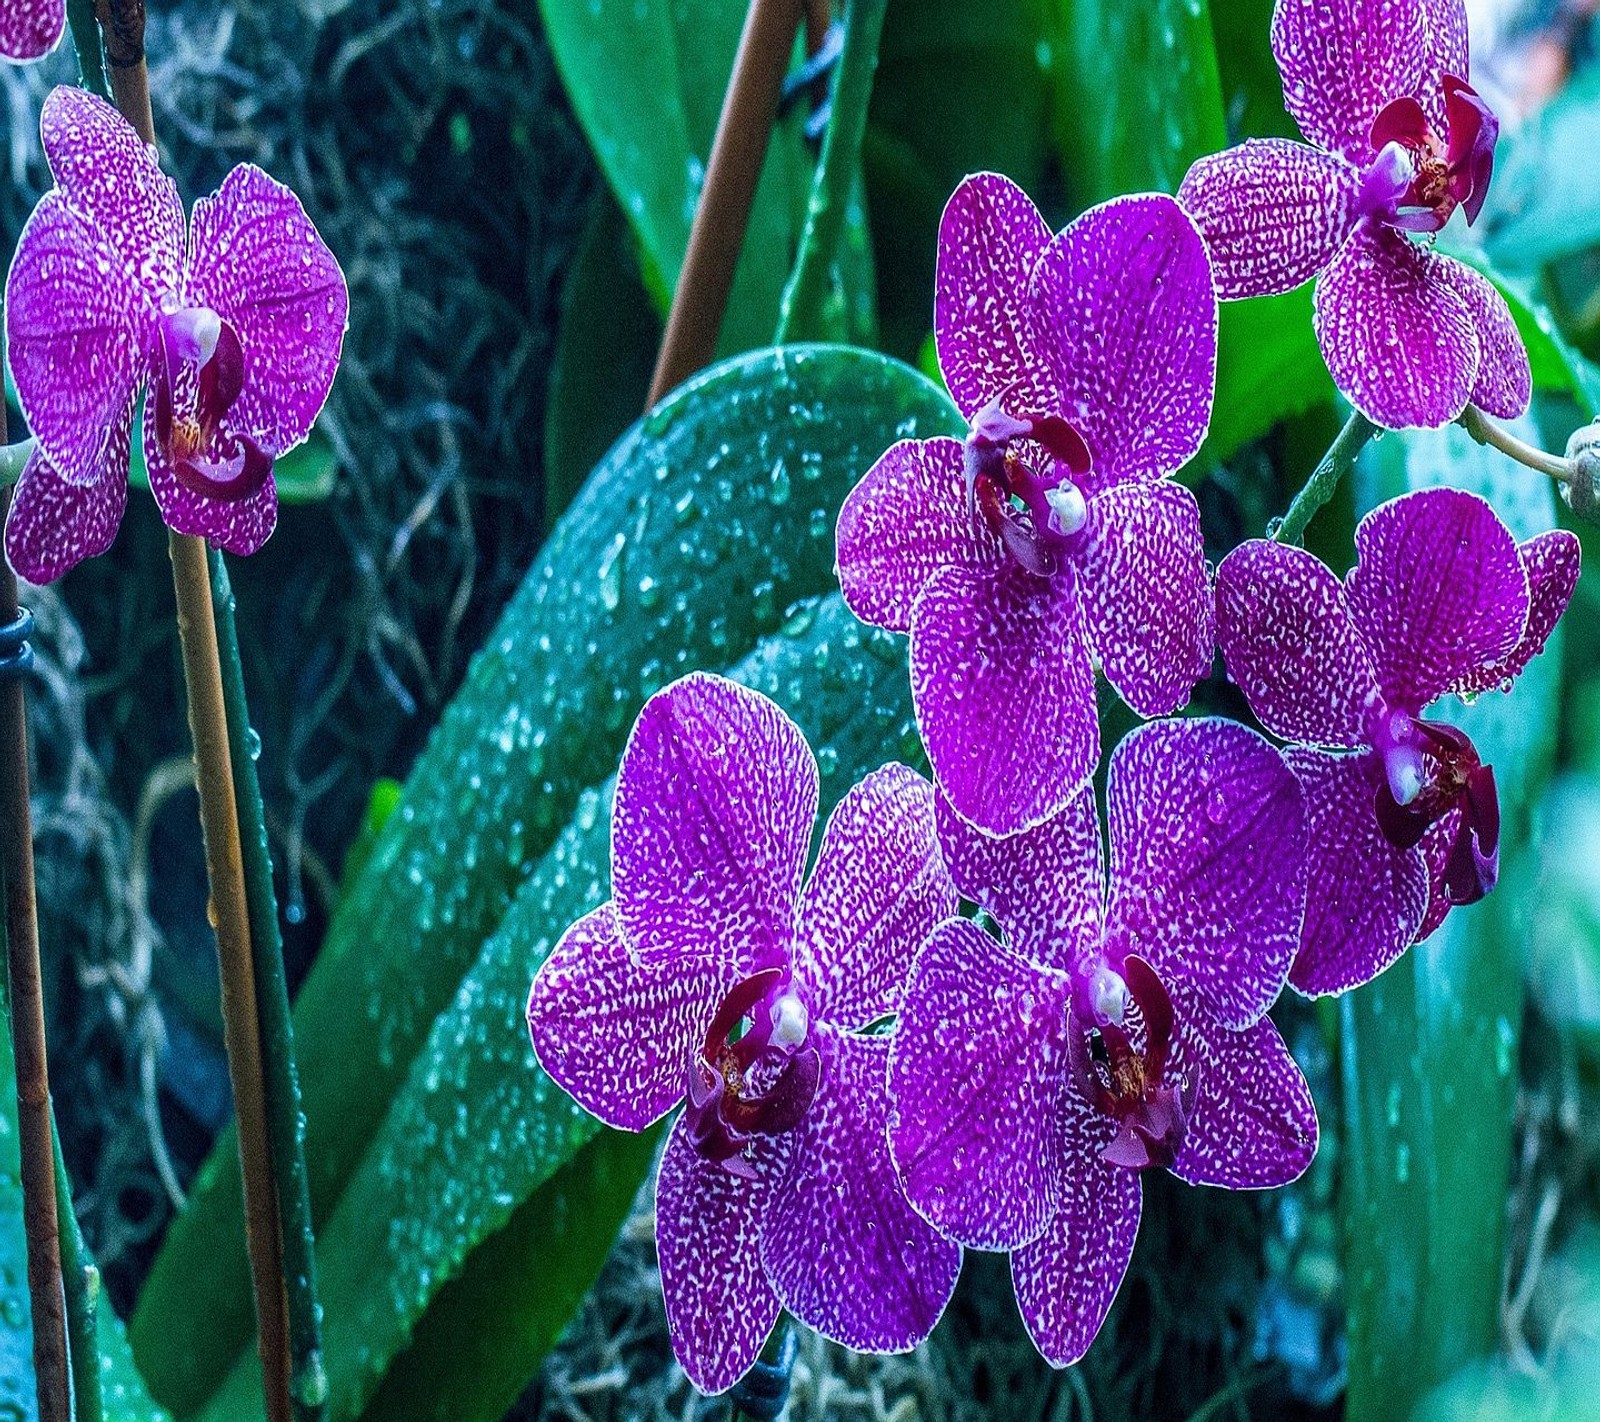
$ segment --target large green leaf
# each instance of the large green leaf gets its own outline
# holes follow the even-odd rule
[[[1375,981],[1341,1002],[1346,1131],[1345,1213],[1350,1351],[1346,1415],[1354,1422],[1410,1416],[1418,1400],[1470,1359],[1491,1352],[1497,1342],[1505,1215],[1523,995],[1516,900],[1502,891],[1482,904],[1453,912],[1442,928]],[[1469,706],[1440,708],[1472,735],[1482,756],[1495,767],[1503,812],[1502,859],[1510,877],[1529,846],[1531,809],[1547,782],[1554,754],[1560,652],[1553,647],[1531,664],[1509,696],[1489,692]],[[1550,484],[1452,429],[1387,437],[1377,453],[1363,503],[1409,487],[1447,483],[1486,495],[1520,539],[1531,536],[1555,522]]]
[[[328,1317],[323,1351],[330,1381],[330,1416],[336,1421],[357,1416],[387,1362],[398,1352],[439,1287],[459,1272],[471,1250],[493,1233],[596,1133],[598,1125],[537,1068],[521,1018],[530,978],[567,924],[598,904],[609,890],[609,785],[584,795],[576,816],[526,885],[432,1030],[371,1147],[322,1234],[317,1267]],[[796,610],[789,632],[779,631],[732,671],[735,676],[777,698],[802,725],[824,768],[822,814],[863,774],[886,761],[918,752],[902,640],[861,627],[835,595]],[[259,1388],[259,1365],[251,1349],[233,1379],[206,1411],[207,1422],[226,1422]],[[446,1406],[455,1422],[471,1422],[441,1377],[414,1382],[424,1392],[406,1402],[406,1416],[423,1416]],[[541,1274],[552,1260],[545,1245],[523,1266]],[[498,1395],[481,1418],[493,1422],[512,1398]],[[539,1357],[524,1355],[516,1371],[525,1383]],[[590,1206],[581,1196],[568,1205],[581,1218]]]
[[[612,189],[639,238],[648,283],[664,304],[677,279],[747,5],[737,0],[539,0],[547,36],[573,106]],[[718,349],[728,353],[769,343],[779,301],[797,239],[809,166],[793,123],[782,126],[763,169]]]
[[[1271,51],[1270,26],[1275,0],[1211,0],[1210,12],[1220,73],[1221,89],[1230,143],[1249,137],[1281,136],[1300,140],[1300,131],[1284,107],[1281,77]]]
[[[697,377],[626,434],[584,488],[506,611],[410,776],[403,798],[336,919],[295,1009],[314,1209],[326,1221],[432,1026],[527,877],[589,789],[612,772],[628,727],[645,697],[686,669],[729,666],[781,624],[790,605],[833,588],[833,526],[839,503],[874,458],[897,437],[957,432],[963,425],[945,395],[918,373],[883,357],[843,347],[793,347],[732,360]],[[178,1412],[195,1409],[214,1390],[252,1330],[236,1151],[231,1133],[219,1142],[156,1261],[133,1322],[135,1351],[157,1394]]]
[[[1122,193],[1155,190],[1174,193],[1194,159],[1224,147],[1227,140],[1219,72],[1207,0],[1147,0],[1135,5],[1122,0],[1066,0],[1061,37],[1067,56],[1055,69],[1061,97],[1057,128],[1070,186],[1079,208]]]

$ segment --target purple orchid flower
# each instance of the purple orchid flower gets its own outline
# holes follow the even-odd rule
[[[6,529],[6,552],[19,574],[42,583],[109,547],[125,509],[133,417],[140,388],[148,388],[142,444],[152,491],[167,525],[246,555],[266,541],[277,520],[272,461],[305,439],[332,386],[346,324],[349,297],[341,270],[292,192],[252,165],[236,166],[215,194],[196,203],[188,235],[175,187],[128,123],[109,104],[81,90],[57,87],[46,100],[40,130],[56,186],[44,195],[22,231],[5,290],[8,354],[20,404],[38,444],[19,481]]]
[[[1479,900],[1494,887],[1498,872],[1499,810],[1494,777],[1465,732],[1423,714],[1439,696],[1505,689],[1544,645],[1573,593],[1581,565],[1577,538],[1554,530],[1519,545],[1484,499],[1443,487],[1415,492],[1382,505],[1362,520],[1355,534],[1359,560],[1342,584],[1318,559],[1300,549],[1256,539],[1231,552],[1218,570],[1219,640],[1228,667],[1261,724],[1292,744],[1285,754],[1306,792],[1311,874],[1304,934],[1289,980],[1307,995],[1341,992],[1370,980],[1443,921],[1451,906]]]
[[[1471,223],[1482,209],[1492,172],[1499,121],[1468,83],[1467,21],[1462,0],[1277,0],[1271,34],[1287,107],[1312,146],[1282,139],[1255,139],[1194,164],[1177,196],[1205,233],[1223,300],[1284,292],[1316,276],[1314,319],[1317,338],[1336,384],[1364,416],[1385,427],[1440,426],[1458,417],[1470,399],[1491,414],[1512,418],[1526,410],[1532,389],[1528,358],[1503,297],[1485,277],[1408,236],[1438,232],[1459,206]]]
[[[21,63],[35,61],[49,53],[60,43],[65,27],[65,0],[0,0],[0,60]]]
[[[818,802],[818,768],[800,731],[774,703],[725,679],[694,673],[657,694],[642,709],[618,771],[612,834],[612,899],[571,926],[533,981],[527,1018],[542,1067],[585,1108],[612,1126],[639,1131],[686,1102],[668,1137],[657,1182],[657,1234],[663,1289],[676,1354],[692,1382],[705,1393],[727,1389],[752,1365],[783,1307],[814,1329],[858,1351],[903,1352],[927,1337],[953,1291],[961,1252],[930,1229],[905,1202],[889,1159],[886,1136],[888,1035],[866,1030],[897,1010],[912,953],[958,903],[935,836],[932,787],[904,765],[884,766],[853,788],[830,816],[809,882],[801,883]]]
[[[873,625],[911,634],[912,700],[936,778],[958,812],[987,833],[1007,834],[1041,823],[1059,811],[1100,758],[1093,661],[1128,704],[1145,717],[1177,710],[1212,664],[1214,611],[1194,495],[1167,478],[1198,450],[1207,429],[1214,386],[1217,308],[1204,246],[1193,224],[1168,196],[1126,196],[1092,209],[1055,237],[1022,191],[1002,176],[982,174],[963,180],[946,207],[939,234],[935,334],[946,384],[972,428],[965,440],[902,441],[885,452],[845,502],[837,530],[839,579],[851,611]]]
[[[1130,1259],[1140,1215],[1142,1169],[1167,1168],[1188,1182],[1238,1189],[1278,1186],[1298,1177],[1314,1156],[1318,1127],[1308,1087],[1266,1012],[1280,992],[1300,935],[1306,878],[1302,792],[1279,754],[1260,735],[1235,723],[1209,719],[1156,722],[1134,731],[1113,751],[1108,777],[1109,887],[1091,787],[1079,787],[1060,816],[1007,840],[981,836],[940,803],[940,839],[959,889],[994,914],[1006,937],[1000,944],[967,919],[943,923],[914,962],[890,1057],[890,1149],[911,1202],[942,1232],[972,1247],[1008,1251],[1022,1319],[1043,1356],[1059,1367],[1081,1358],[1102,1324]]]

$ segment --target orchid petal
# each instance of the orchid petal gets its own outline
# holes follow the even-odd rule
[[[185,294],[190,304],[209,307],[237,329],[246,362],[244,386],[229,415],[229,428],[253,436],[270,455],[279,456],[306,438],[329,393],[336,372],[348,316],[348,293],[342,270],[306,214],[298,197],[287,187],[248,163],[231,170],[217,193],[194,204]]]
[[[1111,685],[1140,717],[1168,715],[1186,704],[1195,684],[1209,673],[1215,653],[1214,599],[1204,553],[1199,506],[1189,488],[1163,481],[1152,486],[1124,485],[1107,489],[1090,499],[1082,546],[1076,560],[1089,645]]]
[[[838,574],[844,600],[857,617],[870,624],[901,632],[910,630],[916,598],[941,570],[951,566],[998,570],[1007,564],[1001,544],[969,502],[963,478],[963,451],[960,441],[943,437],[924,441],[900,441],[883,454],[849,494],[841,510],[837,526]]]
[[[951,919],[933,933],[914,964],[889,1056],[889,1143],[895,1166],[912,1206],[940,1232],[966,1245],[994,1249],[1013,1248],[1039,1235],[1054,1211],[1062,1189],[1060,1116],[1073,1094],[1068,1053],[1070,977],[1028,963],[966,919]]]
[[[1289,139],[1251,139],[1234,148],[1198,159],[1184,179],[1177,200],[1199,225],[1212,260],[1218,297],[1225,300],[1288,292],[1324,269],[1354,227],[1360,184],[1359,171],[1338,156]]]
[[[1197,1077],[1196,1103],[1171,1171],[1191,1184],[1237,1189],[1277,1188],[1294,1180],[1305,1172],[1316,1152],[1319,1126],[1308,1084],[1271,1020],[1264,1018],[1241,1032],[1205,1029],[1193,1020],[1180,1025],[1172,1068]]]
[[[535,1052],[544,1071],[585,1109],[612,1127],[636,1131],[645,1129],[683,1099],[692,1063],[720,1001],[737,980],[736,971],[711,962],[639,964],[629,953],[619,931],[614,906],[608,902],[576,921],[565,932],[534,979],[527,1004],[527,1018]]]
[[[1502,659],[1478,669],[1457,681],[1451,689],[1462,696],[1489,690],[1509,690],[1511,683],[1545,646],[1574,594],[1581,568],[1581,546],[1577,536],[1565,530],[1551,530],[1519,545],[1518,549],[1528,580],[1530,597],[1529,614],[1523,634],[1511,652]]]
[[[1217,638],[1230,674],[1263,726],[1278,737],[1332,746],[1357,746],[1366,744],[1369,720],[1380,695],[1376,670],[1347,605],[1342,584],[1320,560],[1301,549],[1258,538],[1240,545],[1224,559],[1217,572]]]
[[[935,829],[933,788],[922,776],[902,765],[892,763],[874,771],[846,794],[829,818],[813,872],[798,906],[794,973],[812,1016],[846,1028],[862,1028],[896,1011],[914,955],[937,924],[955,914],[959,900],[942,857]]]
[[[1474,388],[1481,361],[1473,317],[1453,285],[1443,257],[1431,253],[1388,226],[1369,222],[1359,227],[1319,279],[1314,298],[1314,328],[1335,384],[1368,419],[1385,428],[1440,427],[1459,416]]]
[[[1346,579],[1346,593],[1352,613],[1373,656],[1385,698],[1395,708],[1416,714],[1439,696],[1510,655],[1522,639],[1530,611],[1529,582],[1515,540],[1488,503],[1476,495],[1447,487],[1416,491],[1385,503],[1361,519],[1355,534],[1359,562]]]
[[[1007,835],[1041,822],[1061,810],[1077,786],[1090,776],[1098,756],[1098,729],[1091,672],[1078,600],[1067,575],[1049,581],[1012,567],[996,575],[948,567],[933,580],[916,605],[911,640],[911,678],[914,709],[936,780],[958,812],[986,832]]]
[[[788,962],[793,915],[818,803],[818,770],[800,729],[769,699],[721,677],[695,672],[654,695],[641,711],[622,756],[614,802],[612,837],[613,890],[623,937],[639,959],[732,964],[741,974]]]
[[[822,1084],[809,1112],[792,1137],[793,1163],[775,1192],[762,1234],[762,1256],[774,1288],[785,1307],[803,1323],[842,1345],[864,1352],[904,1352],[922,1342],[935,1326],[953,1292],[962,1259],[959,1246],[941,1237],[908,1205],[891,1164],[886,1138],[889,1039],[825,1031],[818,1037],[823,1056]]]
[[[727,1390],[755,1363],[782,1309],[761,1262],[761,1234],[771,1207],[774,1183],[788,1165],[786,1138],[762,1139],[753,1165],[754,1179],[738,1175],[699,1155],[689,1140],[681,1115],[671,1130],[658,1173],[656,1197],[656,1235],[663,1293],[674,1352],[694,1387],[709,1395]]]
[[[1375,810],[1375,801],[1383,769],[1373,754],[1334,754],[1310,747],[1291,747],[1283,754],[1305,791],[1308,834],[1307,858],[1310,866],[1305,921],[1301,945],[1288,977],[1297,990],[1309,996],[1344,992],[1375,977],[1399,958],[1414,939],[1428,899],[1427,869],[1417,848],[1399,849],[1383,835]]]
[[[1037,826],[1000,839],[981,833],[956,813],[942,796],[936,807],[939,839],[955,883],[964,896],[989,911],[1003,927],[1011,951],[1038,966],[1082,974],[1091,971],[1100,954],[1105,892],[1105,873],[1100,830],[1092,785],[1085,783],[1073,794],[1059,813]]]
[[[1090,489],[1128,480],[1149,481],[1176,471],[1198,451],[1208,427],[1215,384],[1217,305],[1209,259],[1195,222],[1167,195],[1147,194],[1116,198],[1086,212],[1052,240],[1036,266],[1029,295],[1047,335],[1041,355],[1052,366],[1061,396],[1057,410],[1082,437],[1095,459]]]
[[[97,477],[87,484],[66,481],[36,448],[23,468],[5,523],[6,556],[17,575],[34,584],[50,583],[85,559],[107,551],[114,539],[126,507],[133,407],[131,400],[119,419],[115,421]]]
[[[1304,808],[1299,784],[1276,750],[1258,734],[1233,722],[1207,718],[1147,723],[1126,736],[1110,757],[1107,788],[1111,900],[1107,915],[1107,940],[1146,959],[1175,1001],[1198,1005],[1227,1027],[1241,1029],[1259,1019],[1280,993],[1300,939],[1306,883]]]
[[[0,5],[0,58],[19,63],[41,59],[59,44],[65,28],[65,0],[4,0]]]
[[[1376,115],[1393,99],[1417,94],[1429,70],[1429,33],[1424,0],[1278,0],[1271,25],[1271,46],[1283,80],[1284,104],[1308,140],[1359,164],[1373,156],[1368,135]]]
[[[1016,409],[1047,411],[1055,407],[1058,398],[1040,354],[1042,335],[1038,314],[1027,298],[1028,283],[1037,259],[1051,238],[1050,230],[1027,195],[1011,180],[995,173],[981,173],[965,178],[946,204],[939,229],[934,326],[940,365],[947,387],[959,408],[969,420],[989,401],[1002,396]]]
[[[1487,413],[1503,418],[1515,418],[1527,411],[1532,391],[1531,368],[1527,351],[1504,297],[1485,276],[1449,257],[1436,256],[1433,265],[1434,273],[1455,295],[1466,310],[1476,334],[1481,357],[1470,399]]]

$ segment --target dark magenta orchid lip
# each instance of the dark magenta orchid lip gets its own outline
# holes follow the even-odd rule
[[[1476,221],[1485,201],[1492,174],[1499,124],[1494,112],[1468,83],[1450,74],[1442,78],[1447,139],[1439,138],[1417,98],[1406,96],[1393,100],[1378,113],[1371,126],[1370,143],[1377,156],[1363,179],[1362,205],[1367,214],[1402,230],[1426,233],[1440,231],[1460,205],[1470,225]]]
[[[176,480],[192,494],[220,502],[240,502],[266,485],[273,469],[273,458],[253,437],[228,430],[223,423],[243,391],[245,367],[242,343],[231,322],[220,320],[215,346],[201,363],[195,376],[194,414],[180,423],[175,412],[175,395],[185,361],[174,348],[165,323],[157,323],[157,358],[150,382],[157,442],[170,460]]]

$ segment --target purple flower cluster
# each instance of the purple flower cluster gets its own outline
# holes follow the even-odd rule
[[[1304,550],[1255,539],[1208,570],[1195,497],[1171,478],[1205,439],[1213,397],[1218,301],[1318,280],[1316,329],[1339,386],[1377,423],[1438,425],[1476,404],[1509,415],[1529,402],[1528,363],[1503,302],[1486,279],[1420,244],[1459,208],[1476,217],[1492,170],[1496,120],[1468,83],[1460,0],[1279,0],[1272,33],[1291,110],[1317,146],[1257,141],[1196,165],[1179,196],[1118,197],[1054,234],[1018,187],[993,173],[967,178],[950,199],[939,234],[934,327],[940,364],[967,435],[893,444],[846,499],[836,531],[839,585],[861,620],[908,636],[912,700],[935,783],[897,764],[871,773],[831,816],[809,883],[801,878],[818,792],[810,752],[781,710],[731,683],[694,675],[649,701],[623,757],[613,824],[613,900],[572,926],[533,981],[527,1018],[542,1066],[600,1119],[637,1130],[681,1106],[659,1167],[657,1221],[663,1287],[679,1360],[703,1390],[728,1388],[753,1362],[781,1310],[854,1348],[905,1350],[926,1337],[953,1291],[962,1247],[1008,1252],[1019,1310],[1041,1354],[1060,1367],[1084,1355],[1129,1266],[1147,1169],[1232,1190],[1293,1181],[1314,1157],[1319,1127],[1306,1081],[1267,1014],[1288,983],[1309,996],[1355,988],[1496,883],[1500,832],[1496,780],[1468,735],[1430,711],[1439,697],[1509,689],[1565,611],[1580,569],[1577,539],[1558,531],[1519,544],[1482,498],[1441,487],[1390,501],[1360,522],[1356,565],[1343,581]],[[1286,747],[1223,719],[1152,720],[1109,754],[1103,831],[1091,779],[1101,759],[1096,671],[1144,718],[1182,708],[1219,650],[1253,713]]]

